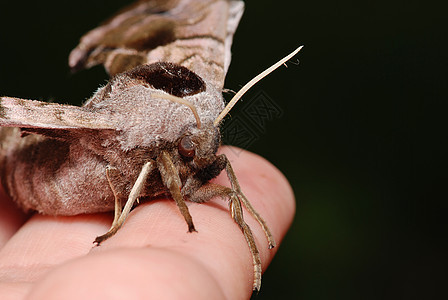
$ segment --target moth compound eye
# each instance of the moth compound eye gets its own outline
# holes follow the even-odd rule
[[[181,155],[188,158],[193,157],[195,154],[195,145],[191,139],[190,136],[184,136],[180,141],[178,145],[178,150]]]

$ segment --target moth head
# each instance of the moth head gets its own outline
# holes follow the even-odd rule
[[[191,163],[197,168],[203,167],[214,161],[216,153],[221,143],[221,139],[219,129],[213,125],[213,122],[204,122],[200,128],[196,126],[190,126],[180,137],[176,142],[177,144],[177,150],[180,157],[184,160]]]
[[[183,130],[183,134],[176,140],[178,153],[184,160],[191,161],[198,166],[202,166],[211,162],[214,158],[221,141],[220,136],[219,127],[214,125],[212,121],[210,120],[202,122],[195,106],[188,100],[168,94],[154,93],[153,96],[164,99],[187,106],[191,111],[195,119],[195,123],[190,124]]]

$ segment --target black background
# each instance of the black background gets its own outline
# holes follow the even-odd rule
[[[444,176],[446,172],[446,110],[441,107],[447,99],[447,38],[446,11],[439,2],[421,1],[259,1],[246,1],[246,11],[234,41],[232,64],[227,77],[226,88],[236,90],[254,76],[301,44],[306,46],[299,55],[300,66],[289,63],[289,68],[281,68],[257,85],[244,99],[248,100],[262,91],[283,111],[283,116],[268,121],[249,149],[269,159],[288,177],[295,192],[298,208],[294,223],[272,264],[264,276],[260,299],[436,299],[446,288],[446,223],[444,219],[447,209]],[[75,47],[80,36],[130,1],[77,0],[72,2],[58,1],[10,1],[2,4],[0,11],[0,95],[80,104],[108,79],[103,70],[98,68],[71,75],[67,66],[68,53]],[[244,102],[235,107],[231,114],[236,117]]]

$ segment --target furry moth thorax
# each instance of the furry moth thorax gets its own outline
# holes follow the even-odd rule
[[[107,111],[110,120],[117,125],[116,130],[121,133],[117,138],[125,151],[136,147],[154,147],[163,142],[172,142],[184,135],[198,135],[198,132],[203,132],[202,137],[209,134],[214,135],[219,135],[218,129],[212,124],[224,107],[224,100],[221,92],[192,71],[182,66],[172,63],[157,62],[152,64],[139,66],[126,72],[114,76],[107,85],[97,91],[91,99],[85,104],[85,108],[96,112]],[[191,110],[187,106],[162,98],[163,93],[187,100],[196,110],[201,123],[200,127]]]

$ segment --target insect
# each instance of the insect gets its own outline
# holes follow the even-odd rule
[[[226,156],[216,154],[221,142],[219,127],[223,119],[244,92],[259,80],[297,54],[299,48],[255,78],[242,88],[225,107],[222,93],[224,80],[230,61],[230,49],[232,38],[244,9],[243,1],[209,0],[156,1],[150,0],[136,2],[99,27],[86,34],[70,55],[69,64],[75,71],[102,63],[112,78],[81,107],[7,97],[0,97],[0,171],[2,185],[11,198],[24,209],[52,215],[73,215],[115,210],[114,220],[108,232],[94,239],[98,245],[118,231],[138,199],[169,195],[174,199],[191,232],[196,231],[185,200],[202,203],[216,196],[228,198],[231,215],[244,234],[253,258],[254,270],[253,290],[259,290],[261,285],[261,261],[251,230],[243,218],[243,205],[258,222],[265,232],[270,248],[275,247],[275,241],[266,223],[243,194],[231,165]],[[224,170],[227,174],[232,188],[208,183]]]

